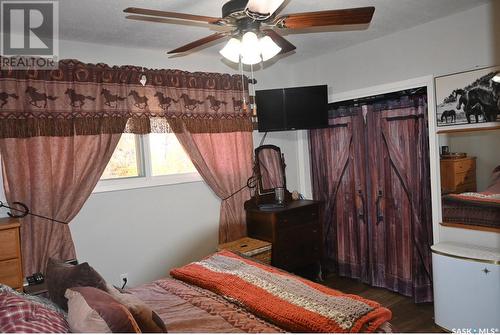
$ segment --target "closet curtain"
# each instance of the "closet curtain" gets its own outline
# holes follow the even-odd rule
[[[77,214],[102,174],[123,132],[142,134],[153,132],[175,132],[201,174],[218,195],[224,199],[245,184],[251,173],[252,141],[251,115],[244,102],[248,100],[247,80],[243,77],[225,74],[148,69],[132,66],[110,66],[103,64],[87,64],[74,60],[61,60],[57,70],[13,70],[5,67],[0,70],[0,153],[2,157],[4,184],[9,203],[24,202],[32,212],[68,222]],[[24,269],[25,275],[44,270],[49,257],[64,259],[73,258],[75,254],[69,227],[53,222],[27,216],[22,220],[21,233]],[[244,200],[242,195],[223,202],[221,208],[221,241],[243,234],[244,218],[241,214]],[[220,166],[213,162],[214,157],[226,159],[225,166]],[[143,86],[139,81],[144,75],[148,82]],[[205,147],[205,140],[212,144]]]
[[[336,107],[332,110],[331,128],[310,131],[310,145],[314,199],[325,201],[325,246],[327,262],[340,275],[359,279],[374,286],[384,287],[414,298],[416,302],[432,301],[431,262],[432,227],[430,191],[429,153],[426,96],[418,95],[366,104],[361,107],[344,106]]]

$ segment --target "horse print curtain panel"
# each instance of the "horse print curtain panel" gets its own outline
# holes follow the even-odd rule
[[[75,60],[61,60],[57,70],[29,70],[25,71],[2,68],[0,72],[0,138],[23,138],[37,136],[67,136],[130,132],[138,134],[144,134],[152,132],[181,131],[180,123],[193,133],[248,131],[252,131],[251,114],[244,102],[248,101],[247,84],[242,76],[213,73],[193,73],[177,70],[155,70],[132,66],[111,67],[104,64],[85,64]],[[143,87],[139,79],[145,74],[148,83]]]

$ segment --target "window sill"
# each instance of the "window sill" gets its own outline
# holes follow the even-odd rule
[[[198,182],[203,181],[202,177],[198,173],[194,172],[192,173],[187,173],[170,175],[149,177],[139,177],[104,180],[99,181],[92,193],[99,193],[116,191],[154,187],[163,186],[186,183]]]

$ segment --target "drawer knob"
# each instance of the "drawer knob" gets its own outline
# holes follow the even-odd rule
[[[485,273],[485,275],[488,275],[491,271],[487,268],[485,268],[481,271]]]

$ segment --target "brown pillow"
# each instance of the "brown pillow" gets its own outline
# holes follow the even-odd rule
[[[106,282],[88,263],[84,263],[77,265],[70,265],[53,259],[49,259],[46,274],[46,279],[47,287],[50,299],[67,312],[67,300],[64,296],[66,289],[73,287],[84,286],[94,287],[106,291]]]
[[[167,333],[166,327],[160,316],[141,300],[132,294],[121,292],[114,287],[108,284],[107,287],[107,291],[112,297],[125,306],[126,306],[138,324],[143,333]]]
[[[135,320],[126,307],[121,304],[114,299],[107,293],[99,289],[92,287],[75,287],[66,290],[65,296],[68,300],[68,314],[67,318],[70,328],[73,333],[140,333],[140,330]]]
[[[500,165],[493,170],[489,187],[488,188],[486,191],[488,192],[500,194]]]

